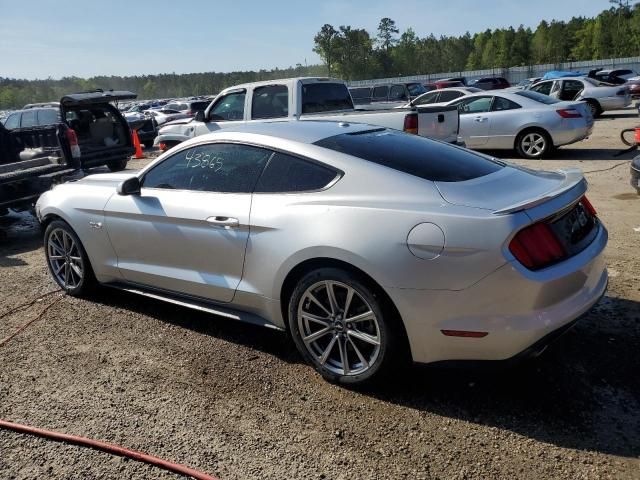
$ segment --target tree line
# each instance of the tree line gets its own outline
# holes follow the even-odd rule
[[[322,59],[330,74],[351,80],[498,68],[635,56],[639,54],[640,38],[640,4],[629,5],[623,0],[618,0],[616,6],[602,12],[594,18],[575,17],[568,21],[542,21],[535,30],[523,26],[489,30],[472,35],[468,32],[461,36],[419,37],[411,27],[400,34],[394,19],[382,18],[374,35],[361,28],[324,24],[314,38],[314,50]]]
[[[640,38],[640,2],[630,6],[623,0],[618,0],[618,5],[602,12],[594,18],[575,17],[568,21],[542,21],[535,30],[523,27],[488,30],[472,35],[468,32],[461,36],[419,37],[413,29],[409,28],[401,33],[391,18],[382,18],[374,35],[363,29],[346,25],[335,27],[326,23],[314,37],[314,50],[322,59],[323,65],[304,66],[300,64],[286,69],[280,69],[223,73],[216,72],[130,76],[99,76],[90,78],[66,77],[61,79],[25,80],[0,77],[0,109],[19,108],[28,103],[58,100],[66,93],[92,90],[97,88],[134,91],[143,99],[182,97],[196,95],[214,94],[229,86],[241,83],[297,76],[315,76],[330,75],[350,80],[520,66],[561,62],[635,56],[639,54]]]

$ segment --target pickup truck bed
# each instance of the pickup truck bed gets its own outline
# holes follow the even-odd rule
[[[24,132],[13,132],[0,127],[0,211],[9,208],[23,209],[29,207],[38,197],[41,193],[47,190],[64,176],[73,173],[78,167],[67,159],[72,157],[65,152],[58,137],[62,134],[55,125],[32,129],[28,134]]]

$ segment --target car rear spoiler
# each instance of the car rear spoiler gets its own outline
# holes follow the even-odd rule
[[[535,207],[561,195],[573,189],[577,189],[576,197],[581,197],[587,191],[587,183],[582,171],[578,168],[559,169],[558,172],[564,175],[565,179],[555,188],[541,196],[532,199],[524,200],[493,212],[494,215],[503,215],[529,209]]]

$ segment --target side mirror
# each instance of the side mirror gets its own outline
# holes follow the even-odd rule
[[[204,111],[197,111],[195,117],[195,121],[202,122],[206,121],[205,120],[205,118]]]
[[[141,188],[140,181],[138,177],[132,177],[120,183],[117,187],[117,193],[124,196],[127,195],[135,195],[140,194]]]

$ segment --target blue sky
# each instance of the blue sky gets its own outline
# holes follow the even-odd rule
[[[401,32],[410,26],[420,35],[456,35],[512,25],[536,26],[542,18],[566,20],[575,15],[592,16],[609,7],[607,0],[581,0],[577,3],[558,0],[350,0],[243,0],[113,0],[105,1],[83,0],[0,0],[0,76],[15,78],[59,78],[63,76],[132,75],[172,72],[176,73],[265,69],[319,62],[318,57],[312,52],[314,35],[324,23],[366,28],[373,34],[380,18],[387,16],[395,20]]]

